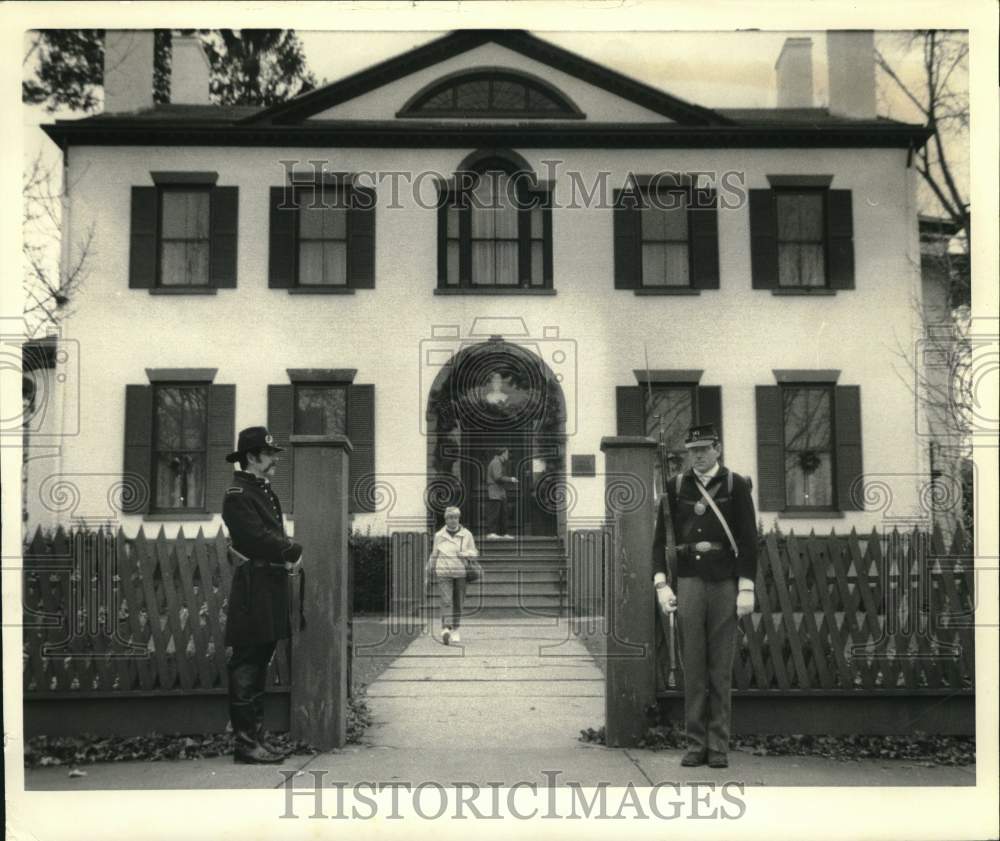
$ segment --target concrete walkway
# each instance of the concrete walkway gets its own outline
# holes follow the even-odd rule
[[[365,744],[310,757],[291,757],[283,768],[297,770],[296,787],[356,782],[509,785],[522,781],[538,785],[647,786],[663,782],[739,781],[754,786],[975,786],[975,767],[950,768],[898,761],[839,761],[808,757],[759,757],[733,750],[728,770],[679,767],[680,752],[606,748],[577,741],[581,729],[604,725],[604,680],[585,647],[569,631],[565,622],[545,619],[480,619],[463,623],[461,644],[446,647],[428,633],[416,639],[368,689],[374,722],[365,735]],[[47,768],[26,772],[26,787],[34,790],[71,789],[274,788],[282,786],[287,777],[271,766],[235,766],[228,757],[206,760],[85,765],[86,777],[69,779],[66,768]]]

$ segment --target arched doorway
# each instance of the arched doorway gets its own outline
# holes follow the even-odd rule
[[[449,504],[461,507],[465,524],[479,537],[487,531],[486,470],[497,449],[506,448],[511,454],[505,472],[519,481],[508,490],[508,521],[512,536],[545,537],[560,535],[564,527],[565,439],[565,404],[562,389],[550,368],[537,355],[515,344],[496,338],[460,349],[439,372],[432,385],[427,401],[428,463],[427,507],[429,527],[441,527],[444,510]]]

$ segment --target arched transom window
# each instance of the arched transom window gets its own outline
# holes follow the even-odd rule
[[[580,118],[584,116],[569,98],[546,81],[522,72],[495,68],[488,68],[471,71],[463,71],[438,80],[417,93],[397,114],[401,117],[497,117]]]

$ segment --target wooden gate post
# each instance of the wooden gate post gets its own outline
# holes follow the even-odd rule
[[[292,674],[290,708],[292,738],[302,740],[320,749],[340,748],[345,744],[348,706],[349,536],[348,506],[350,441],[343,435],[292,435],[291,440],[294,459],[294,539],[303,546],[306,629],[298,630],[298,616],[293,612]]]
[[[613,550],[605,565],[605,591],[606,675],[605,720],[607,745],[611,747],[633,747],[642,737],[648,724],[647,711],[655,702],[654,626],[655,616],[651,549],[654,525],[654,460],[656,444],[652,439],[638,436],[602,438],[601,449],[605,456],[607,517],[614,527],[612,544]]]

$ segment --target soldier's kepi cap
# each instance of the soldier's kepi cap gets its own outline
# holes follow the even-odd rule
[[[717,431],[713,424],[704,424],[706,425],[693,426],[689,428],[684,444],[685,448],[690,448],[718,444],[720,439]]]
[[[239,434],[236,451],[226,456],[226,462],[233,463],[239,460],[241,456],[252,450],[264,450],[272,452],[280,452],[284,449],[275,445],[273,437],[264,426],[244,428]]]

